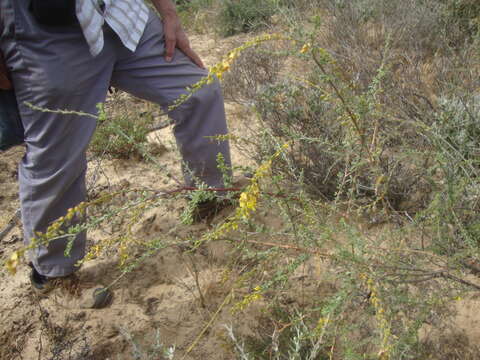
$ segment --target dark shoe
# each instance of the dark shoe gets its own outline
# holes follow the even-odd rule
[[[74,274],[64,277],[49,278],[38,273],[35,268],[31,265],[32,269],[30,275],[30,280],[32,288],[37,295],[41,297],[52,297],[60,305],[64,307],[71,308],[98,309],[103,308],[110,304],[113,296],[109,289],[101,286],[93,286],[90,284],[83,284],[79,281],[78,277]]]
[[[42,295],[46,295],[47,293],[53,289],[53,282],[49,278],[38,273],[35,268],[34,269],[32,265],[29,265],[32,267],[30,275],[30,280],[32,288],[37,294]]]
[[[210,220],[214,217],[224,209],[229,207],[233,205],[230,200],[225,200],[214,199],[210,200],[207,200],[197,204],[194,209],[192,213],[192,218],[194,223],[198,223],[204,220]]]

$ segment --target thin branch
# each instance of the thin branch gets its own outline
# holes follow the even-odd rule
[[[324,258],[330,258],[334,256],[333,254],[325,253],[311,249],[304,248],[292,245],[279,244],[267,242],[263,242],[252,240],[244,240],[245,242],[264,246],[273,247],[291,250],[299,251],[312,254],[317,255]]]
[[[188,355],[195,347],[201,339],[206,332],[214,322],[224,307],[229,301],[232,297],[232,293],[230,292],[225,298],[224,300],[217,310],[213,315],[210,320],[202,330],[191,345],[189,346],[184,355],[181,360],[185,360]]]
[[[478,290],[480,290],[480,286],[477,285],[471,282],[457,277],[448,273],[443,273],[442,272],[441,277],[448,279],[453,280],[460,283],[474,288]]]

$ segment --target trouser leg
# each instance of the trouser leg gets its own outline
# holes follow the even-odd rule
[[[186,56],[177,49],[175,57],[171,63],[164,61],[164,44],[162,24],[156,15],[151,14],[145,32],[135,53],[131,54],[125,48],[114,69],[112,80],[112,85],[139,97],[159,104],[165,109],[183,94],[187,93],[186,88],[194,84],[206,75],[206,71],[193,64]],[[214,82],[198,91],[185,103],[171,113],[170,117],[175,121],[174,134],[186,168],[185,177],[187,185],[194,185],[197,179],[211,187],[223,187],[223,177],[217,166],[216,158],[219,153],[223,155],[226,164],[230,168],[230,157],[228,141],[220,141],[214,140],[208,137],[228,134],[223,99],[218,82]]]
[[[52,222],[85,199],[86,149],[96,126],[95,119],[86,116],[64,115],[34,110],[27,106],[25,101],[46,109],[66,109],[96,114],[96,104],[104,101],[113,67],[114,59],[104,55],[94,59],[90,54],[79,27],[48,28],[38,25],[32,18],[27,9],[28,1],[11,1],[15,22],[10,24],[15,36],[3,36],[0,43],[10,69],[25,131],[26,153],[19,166],[19,179],[20,195],[25,244],[29,245],[36,232],[44,232]],[[68,238],[53,240],[48,246],[40,246],[32,251],[31,260],[39,273],[46,276],[65,276],[76,270],[75,265],[85,254],[85,234],[81,233],[75,238],[69,257],[63,256]]]

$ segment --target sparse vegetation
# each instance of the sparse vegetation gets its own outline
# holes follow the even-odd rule
[[[157,329],[152,339],[147,339],[147,341],[151,342],[151,346],[144,347],[138,343],[138,342],[126,328],[119,329],[122,336],[126,339],[129,344],[131,348],[131,354],[125,358],[136,360],[173,360],[175,353],[175,346],[168,347],[163,344],[161,340],[160,333]]]
[[[161,344],[159,332],[151,348],[138,346],[134,335],[122,330],[135,358],[189,356],[207,335],[222,343],[223,350],[241,360],[256,359],[368,359],[391,360],[424,359],[477,359],[480,348],[452,325],[456,307],[480,290],[479,273],[480,126],[479,3],[471,0],[345,1],[330,0],[274,1],[231,0],[222,2],[194,0],[177,2],[184,14],[222,9],[219,13],[222,34],[257,31],[273,16],[279,34],[257,38],[229,53],[211,72],[223,79],[226,99],[245,108],[248,120],[228,136],[240,152],[257,166],[243,170],[250,173],[247,187],[229,190],[240,193],[236,211],[196,233],[173,228],[167,237],[155,233],[146,239],[138,239],[135,229],[144,225],[148,211],[179,201],[182,190],[122,189],[101,194],[71,212],[90,210],[86,223],[71,232],[116,225],[108,238],[92,245],[86,260],[117,253],[122,278],[172,246],[190,255],[192,282],[184,286],[199,299],[197,311],[205,316],[197,333],[175,351]],[[116,126],[101,125],[91,151],[99,157],[112,149],[121,157],[149,153],[144,144],[149,115],[137,121],[134,127],[124,113]],[[222,254],[220,279],[206,286],[193,259],[219,243],[229,244],[229,251]],[[190,223],[192,206],[215,196],[206,189],[197,189],[191,197],[192,202],[183,209],[183,220]]]
[[[99,117],[96,132],[90,144],[89,150],[93,155],[100,156],[107,156],[117,159],[142,158],[148,146],[147,141],[147,136],[154,122],[154,119],[151,112],[147,112],[132,104],[124,98],[116,94],[108,105],[108,109],[102,111],[102,115]]]

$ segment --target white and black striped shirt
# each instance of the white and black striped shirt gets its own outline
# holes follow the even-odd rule
[[[89,46],[91,54],[95,56],[99,54],[103,48],[104,44],[103,30],[102,28],[105,22],[112,28],[119,37],[124,45],[133,52],[136,48],[143,33],[148,19],[149,11],[143,0],[76,0],[76,14],[82,29],[85,38]]]

